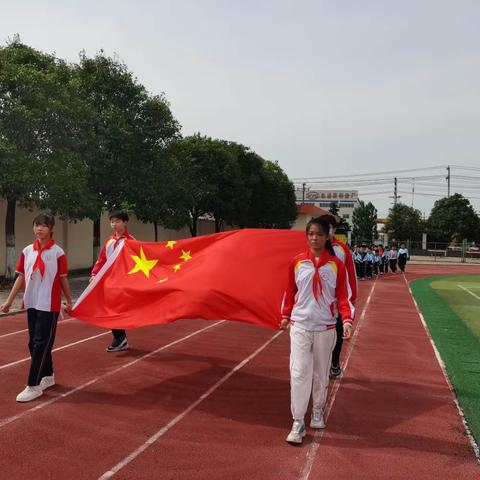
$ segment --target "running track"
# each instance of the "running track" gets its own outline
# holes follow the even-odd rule
[[[15,395],[23,388],[28,366],[25,331],[25,315],[0,317],[0,478],[13,479],[207,479],[407,479],[472,479],[480,476],[480,470],[447,384],[402,275],[392,275],[361,283],[356,334],[343,353],[347,368],[341,381],[332,382],[328,406],[328,425],[326,431],[310,432],[302,447],[291,447],[283,441],[291,424],[289,409],[288,335],[234,322],[179,321],[173,324],[139,329],[128,334],[132,350],[109,355],[104,350],[110,339],[109,333],[71,319],[59,324],[54,357],[58,385],[27,405],[15,402]],[[480,267],[408,265],[407,278],[444,273],[480,273]]]

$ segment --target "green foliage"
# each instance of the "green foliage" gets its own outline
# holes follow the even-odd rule
[[[0,49],[0,195],[27,204],[35,203],[63,214],[67,203],[52,193],[57,189],[61,189],[77,199],[81,197],[86,185],[78,180],[82,170],[82,161],[78,151],[76,151],[79,127],[78,118],[78,102],[71,79],[71,70],[69,66],[52,55],[47,55],[16,41]]]
[[[163,95],[151,96],[122,62],[101,52],[91,59],[81,53],[79,64],[68,64],[50,55],[35,50],[16,41],[0,49],[0,196],[9,199],[9,225],[14,225],[14,209],[17,201],[27,205],[37,205],[69,220],[94,219],[94,245],[98,245],[99,228],[98,221],[103,210],[123,207],[133,211],[140,220],[175,229],[188,225],[192,235],[196,235],[197,220],[203,216],[214,220],[217,232],[226,224],[243,227],[289,228],[297,215],[293,185],[278,164],[265,160],[244,145],[195,135],[181,140],[180,127]]]
[[[430,215],[427,224],[429,237],[437,241],[455,241],[460,242],[464,239],[470,240],[474,240],[478,239],[480,226],[479,218],[469,201],[460,194],[457,193],[449,197],[446,197],[436,201]]]
[[[421,217],[421,212],[418,210],[401,203],[398,203],[390,209],[385,228],[395,241],[404,241],[409,240],[413,241],[418,240],[421,238],[424,228]]]
[[[297,210],[294,186],[288,177],[278,164],[264,159],[260,174],[259,181],[252,193],[252,199],[247,212],[247,218],[246,227],[255,228],[275,228],[290,229],[297,216]]]
[[[216,221],[216,230],[219,232],[223,223],[233,223],[241,206],[241,201],[244,195],[244,186],[235,150],[228,142],[212,139],[198,134],[193,136],[182,139],[171,147],[170,154],[174,164],[177,177],[175,183],[177,190],[171,206],[179,217],[186,219],[192,236],[196,235],[197,220],[202,216],[208,215]]]
[[[172,207],[176,215],[187,220],[192,236],[196,236],[196,228],[198,217],[205,216],[213,218],[216,224],[216,230],[220,231],[223,224],[254,228],[289,228],[296,217],[296,209],[293,185],[278,164],[264,160],[244,146],[231,142],[221,141],[197,135],[186,138],[172,145],[170,153],[174,163],[177,176],[175,202]]]
[[[82,55],[80,59],[80,64],[76,66],[75,73],[78,80],[78,88],[79,96],[84,99],[87,108],[88,126],[84,133],[85,143],[83,153],[88,166],[88,181],[97,198],[96,211],[92,219],[98,219],[103,208],[110,209],[118,208],[127,195],[126,185],[135,163],[134,131],[134,120],[145,92],[143,87],[137,83],[125,65],[118,61],[105,56],[102,52],[92,59]]]
[[[345,235],[351,230],[351,226],[350,225],[344,218],[340,216],[339,211],[338,203],[336,202],[331,202],[330,204],[329,211],[333,216],[334,215],[340,219],[336,229],[336,233]]]
[[[377,211],[373,204],[369,201],[366,205],[364,201],[359,201],[359,206],[354,209],[352,217],[353,227],[352,235],[356,243],[361,242],[372,243],[377,236],[377,228],[376,224],[377,220]]]
[[[168,147],[179,135],[178,131],[179,127],[171,112],[168,104],[162,96],[145,98],[139,107],[133,128],[133,145],[135,161],[126,172],[129,176],[123,180],[125,192],[125,197],[138,218],[145,222],[149,222],[169,228],[181,228],[186,222],[176,217],[171,207],[174,203],[176,194],[175,185],[176,181],[175,168],[168,154]]]

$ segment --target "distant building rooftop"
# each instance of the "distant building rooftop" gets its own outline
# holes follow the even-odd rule
[[[302,214],[311,215],[312,217],[316,217],[324,215],[331,215],[329,211],[323,209],[312,204],[302,204],[297,207],[298,214]],[[340,217],[336,216],[338,222],[340,219]]]

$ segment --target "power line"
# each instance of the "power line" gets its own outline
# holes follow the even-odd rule
[[[426,193],[422,193],[416,192],[417,195],[427,196],[431,196],[440,198],[444,198],[445,196],[440,194]],[[463,195],[463,197],[470,200],[471,199],[480,200],[480,197],[468,196]],[[410,192],[400,191],[400,193],[408,193]]]
[[[461,166],[458,165],[449,165],[457,169],[463,170],[467,170],[480,171],[480,167]]]
[[[301,177],[291,179],[294,181],[312,181],[318,179],[348,178],[355,177],[370,176],[391,174],[404,173],[416,171],[420,171],[433,170],[437,169],[446,168],[446,165],[441,165],[437,166],[408,169],[377,172],[370,172],[362,174],[338,175],[333,176],[311,177]]]
[[[371,185],[390,184],[392,180],[392,177],[386,177],[384,178],[361,179],[359,180],[338,180],[312,181],[308,182],[310,186],[311,185],[320,186],[324,185],[329,186],[333,184],[338,188],[338,186],[354,186]],[[440,180],[444,181],[445,176],[441,174],[439,175],[434,175],[411,177],[395,177],[400,181],[405,182],[409,182],[420,180]],[[295,186],[296,185],[302,185],[307,182],[293,182]]]

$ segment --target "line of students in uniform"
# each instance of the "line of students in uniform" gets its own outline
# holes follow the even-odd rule
[[[385,247],[381,244],[368,246],[364,244],[355,246],[352,253],[355,264],[356,275],[359,280],[371,279],[375,276],[382,275],[388,272],[389,268],[392,273],[397,273],[397,266],[401,272],[405,272],[406,264],[410,257],[407,249],[405,243],[401,243],[399,249],[395,244],[391,247],[387,246]]]

